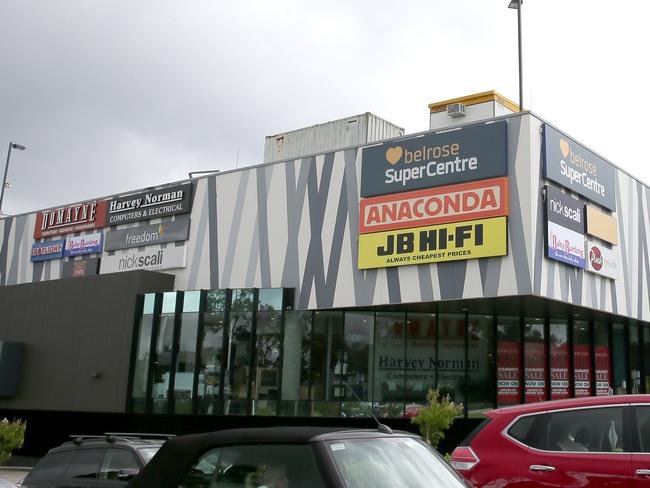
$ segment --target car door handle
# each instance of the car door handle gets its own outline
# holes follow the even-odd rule
[[[556,468],[552,466],[542,465],[537,465],[533,464],[528,468],[532,471],[549,472],[554,472]]]
[[[640,469],[636,470],[636,475],[641,475],[650,476],[650,469]]]

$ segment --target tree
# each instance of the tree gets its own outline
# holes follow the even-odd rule
[[[26,426],[25,422],[18,420],[10,421],[5,418],[0,422],[0,465],[10,459],[13,451],[19,448],[23,445]]]
[[[457,404],[447,395],[442,396],[437,389],[429,389],[426,396],[428,405],[422,408],[417,415],[412,418],[410,421],[418,426],[423,437],[432,447],[436,448],[439,444],[440,440],[444,438],[444,433],[452,424],[456,416],[460,415],[463,409],[462,404]]]

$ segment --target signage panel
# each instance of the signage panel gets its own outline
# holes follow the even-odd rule
[[[364,233],[407,228],[508,215],[508,190],[507,177],[449,186],[363,199],[360,205],[360,233]]]
[[[476,125],[440,133],[431,133],[399,141],[391,141],[362,149],[362,160],[361,197],[367,197],[460,183],[507,175],[507,121],[500,121],[495,123]]]
[[[617,253],[594,241],[588,239],[587,244],[587,264],[586,269],[591,272],[612,279],[618,279],[621,266]]]
[[[615,197],[615,176],[616,168],[611,164],[574,140],[546,124],[544,128],[545,170],[545,177],[597,203],[610,210],[616,210]]]
[[[95,201],[51,210],[38,212],[36,216],[36,222],[34,232],[34,238],[37,239],[50,236],[61,235],[95,229],[105,227],[106,201]]]
[[[547,221],[547,257],[559,261],[581,268],[585,268],[585,242],[584,235],[559,225],[551,221]]]
[[[184,268],[186,264],[186,246],[179,247],[170,247],[163,249],[156,249],[141,251],[132,251],[125,254],[109,256],[104,256],[101,261],[100,274],[137,270],[161,270],[179,268]]]
[[[32,245],[30,260],[32,262],[44,261],[54,259],[59,259],[63,257],[63,255],[65,244],[65,238],[60,240],[55,240],[46,242],[34,243]]]
[[[587,205],[586,209],[587,219],[587,233],[595,237],[597,237],[609,243],[619,245],[617,219],[603,212],[592,206]]]
[[[86,258],[79,260],[70,260],[63,263],[62,274],[62,278],[70,278],[90,276],[98,274],[99,258]]]
[[[358,269],[363,269],[462,260],[494,256],[502,256],[507,254],[507,217],[496,217],[495,218],[437,225],[411,229],[359,235]]]
[[[100,253],[102,252],[103,240],[103,233],[94,233],[92,234],[67,238],[65,245],[64,256],[68,257],[87,254]]]
[[[192,183],[180,185],[153,190],[116,198],[108,201],[106,212],[106,225],[110,226],[186,213],[191,212],[191,205]]]
[[[570,196],[551,186],[546,186],[546,201],[547,219],[563,227],[584,235],[585,228],[584,219],[584,203]]]
[[[190,220],[189,215],[185,215],[176,218],[174,221],[110,231],[106,233],[105,246],[106,251],[148,246],[177,241],[183,241],[188,240]]]

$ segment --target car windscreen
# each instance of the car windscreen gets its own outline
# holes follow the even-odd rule
[[[391,488],[398,487],[421,488],[453,488],[466,486],[450,466],[425,443],[410,437],[394,437],[392,438],[382,438],[360,439],[327,442],[327,447],[342,478],[348,488]]]
[[[142,458],[145,464],[147,464],[153,457],[159,449],[160,445],[156,446],[154,446],[148,447],[138,448],[138,452]]]

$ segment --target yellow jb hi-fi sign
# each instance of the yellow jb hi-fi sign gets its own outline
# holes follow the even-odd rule
[[[393,231],[359,235],[359,248],[358,269],[366,269],[471,259],[507,255],[507,217],[502,217],[492,218]]]

